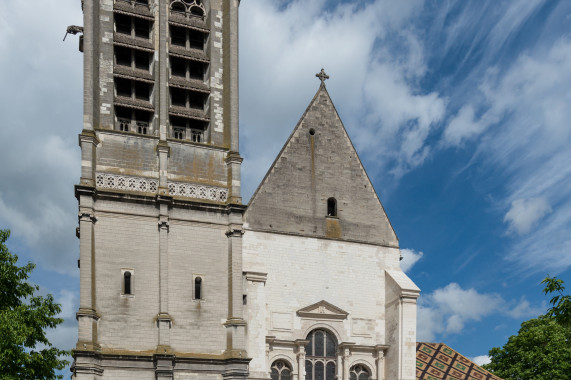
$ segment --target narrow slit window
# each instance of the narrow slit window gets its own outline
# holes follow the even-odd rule
[[[198,300],[202,299],[202,278],[200,277],[196,277],[194,280],[194,298]]]
[[[125,272],[124,273],[124,294],[132,294],[132,289],[131,272],[127,271]]]
[[[335,198],[332,197],[327,200],[327,216],[337,217],[337,203]]]

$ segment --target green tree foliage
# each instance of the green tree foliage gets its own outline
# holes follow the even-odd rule
[[[563,295],[564,288],[563,281],[556,278],[547,278],[542,283],[547,284],[544,290],[545,294],[558,293],[550,301],[552,306],[546,314],[522,323],[517,335],[511,336],[508,341],[502,348],[496,347],[489,351],[491,362],[483,367],[505,380],[518,380],[571,379],[571,328],[569,324],[569,295]]]
[[[31,285],[27,281],[31,272],[35,268],[34,264],[29,263],[21,267],[17,266],[18,257],[10,253],[5,244],[10,235],[9,230],[0,230],[0,379],[62,379],[62,375],[56,375],[55,371],[64,369],[68,362],[61,358],[69,353],[52,346],[46,337],[45,329],[54,328],[64,320],[55,316],[61,311],[59,304],[55,303],[52,295],[42,296],[35,295],[40,287]]]
[[[548,311],[547,315],[554,318],[559,324],[567,327],[571,327],[571,295],[562,294],[565,289],[563,280],[555,278],[547,277],[541,282],[545,284],[544,293],[547,294],[556,293],[551,299],[549,303],[553,306]]]

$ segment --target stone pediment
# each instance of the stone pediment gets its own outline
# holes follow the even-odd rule
[[[316,303],[303,308],[297,311],[297,315],[301,317],[309,318],[322,319],[346,319],[348,313],[345,311],[323,300]]]

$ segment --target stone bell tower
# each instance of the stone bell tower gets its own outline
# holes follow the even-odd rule
[[[79,205],[79,228],[80,306],[77,314],[79,333],[72,369],[74,379],[221,379],[245,379],[249,362],[245,349],[245,323],[242,316],[242,221],[245,208],[240,201],[240,167],[242,160],[238,151],[238,0],[83,0],[84,104],[84,123],[79,138],[82,159],[80,180],[75,190]]]

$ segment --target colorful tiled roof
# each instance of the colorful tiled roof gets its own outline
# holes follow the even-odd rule
[[[502,380],[502,379],[490,373],[455,351],[443,343],[431,343],[417,342],[416,380]]]

